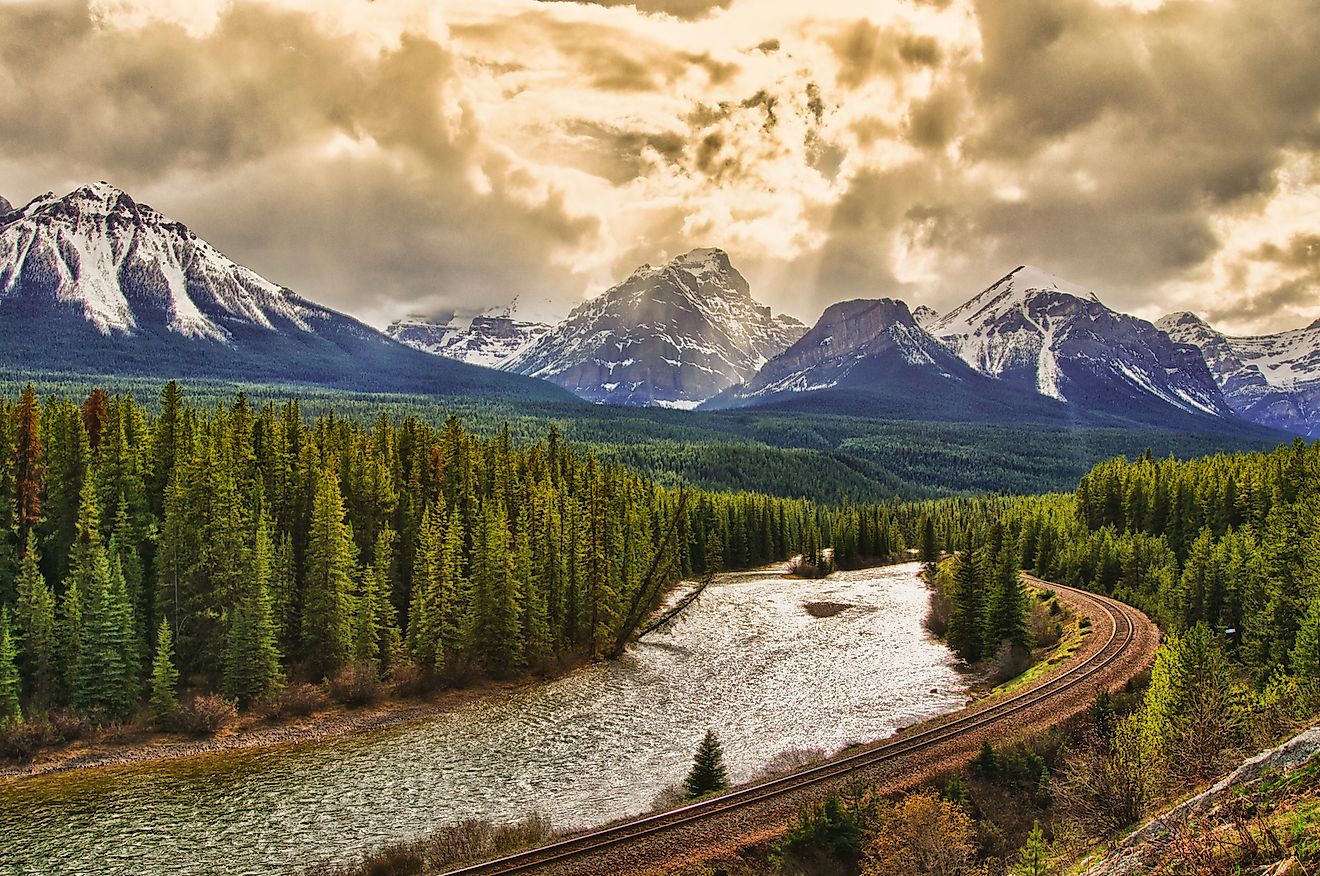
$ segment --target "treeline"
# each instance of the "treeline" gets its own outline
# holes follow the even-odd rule
[[[30,387],[16,400],[0,400],[0,724],[67,708],[98,720],[132,718],[149,699],[157,715],[168,712],[180,686],[250,705],[290,680],[318,681],[348,670],[386,677],[406,670],[447,682],[474,673],[507,676],[616,651],[670,584],[720,567],[754,567],[830,543],[842,567],[896,555],[905,547],[899,516],[892,505],[856,505],[830,509],[800,500],[668,488],[568,445],[554,426],[535,444],[516,443],[506,429],[486,438],[471,435],[453,417],[437,429],[413,417],[364,423],[327,413],[309,420],[296,401],[255,409],[241,393],[228,405],[193,406],[171,382],[152,412],[129,398],[96,391],[81,401],[55,396],[40,402]]]

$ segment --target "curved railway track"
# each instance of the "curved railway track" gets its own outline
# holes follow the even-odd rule
[[[550,869],[566,872],[633,872],[598,865],[586,866],[587,859],[683,830],[726,815],[832,785],[860,771],[870,771],[928,752],[941,752],[962,737],[982,737],[988,732],[1011,734],[1025,725],[1027,715],[1079,691],[1120,686],[1148,662],[1149,636],[1155,628],[1143,613],[1114,599],[1028,577],[1029,583],[1068,595],[1071,602],[1091,607],[1085,613],[1094,628],[1104,619],[1103,643],[1067,668],[1045,677],[1040,683],[1020,693],[983,702],[930,725],[858,752],[841,756],[803,770],[659,814],[641,817],[562,839],[537,848],[449,871],[449,876],[502,876]],[[1057,721],[1075,711],[1060,708]],[[1132,672],[1114,674],[1127,663]]]

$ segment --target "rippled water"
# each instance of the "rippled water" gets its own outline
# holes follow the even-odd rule
[[[591,825],[647,810],[660,790],[682,779],[696,744],[709,726],[721,736],[732,780],[746,780],[785,748],[833,751],[964,704],[966,693],[949,653],[920,627],[928,596],[910,565],[838,574],[825,582],[789,581],[764,573],[729,576],[717,582],[667,628],[651,634],[618,661],[593,666],[549,684],[483,698],[424,723],[340,741],[209,755],[160,764],[59,774],[0,784],[0,873],[167,874],[251,873],[285,870],[327,859],[352,859],[369,850],[472,814],[502,821],[540,810],[559,828]],[[804,607],[811,602],[841,603],[849,607],[831,617],[814,617]]]

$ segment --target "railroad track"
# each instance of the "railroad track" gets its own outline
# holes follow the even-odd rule
[[[659,814],[642,817],[559,840],[537,848],[449,871],[449,876],[504,876],[563,866],[620,847],[819,786],[825,786],[860,770],[897,761],[943,745],[962,736],[993,728],[1080,687],[1105,679],[1106,673],[1127,658],[1148,619],[1137,610],[1110,598],[1025,576],[1032,585],[1069,593],[1075,601],[1091,605],[1090,617],[1094,628],[1098,616],[1109,617],[1107,640],[1084,659],[1026,691],[975,706],[937,724],[853,754],[844,755],[800,771]]]

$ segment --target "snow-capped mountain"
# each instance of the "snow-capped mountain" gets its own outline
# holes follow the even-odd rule
[[[929,326],[931,332],[972,367],[989,376],[1086,409],[1133,415],[1140,409],[1157,413],[1168,406],[1192,414],[1234,416],[1197,348],[1176,343],[1149,322],[1105,307],[1094,293],[1035,268],[1021,266]]]
[[[882,383],[892,385],[908,380],[918,370],[956,382],[976,373],[916,323],[905,302],[890,299],[841,301],[827,308],[815,325],[783,353],[769,361],[757,374],[744,383],[730,388],[711,402],[713,407],[792,394],[839,388],[871,389]]]
[[[9,201],[2,196],[0,196],[0,218],[13,210],[13,208]]]
[[[621,283],[575,308],[564,321],[500,366],[506,370],[547,379],[593,402],[691,408],[734,384],[751,377],[767,361],[782,352],[806,331],[800,322],[784,315],[775,316],[752,298],[747,282],[732,266],[726,253],[718,249],[695,249],[660,267],[642,266]]]
[[[919,326],[928,329],[939,319],[939,313],[933,308],[927,305],[920,305],[911,311],[912,317]]]
[[[517,299],[510,305],[491,309],[470,318],[452,316],[435,319],[415,316],[396,321],[386,328],[386,335],[422,351],[489,368],[498,368],[551,329],[550,323],[518,319]]]
[[[476,391],[485,384],[543,396],[545,390],[504,375],[493,381],[482,371],[428,357],[395,342],[365,324],[303,298],[225,257],[186,227],[104,182],[81,187],[61,198],[49,193],[0,218],[0,362],[26,369],[216,376],[443,392]]]
[[[1219,332],[1191,312],[1179,312],[1164,317],[1155,324],[1176,341],[1198,347],[1228,402],[1243,418],[1259,424],[1312,437],[1320,436],[1320,319],[1306,328],[1257,337],[1231,337]]]

